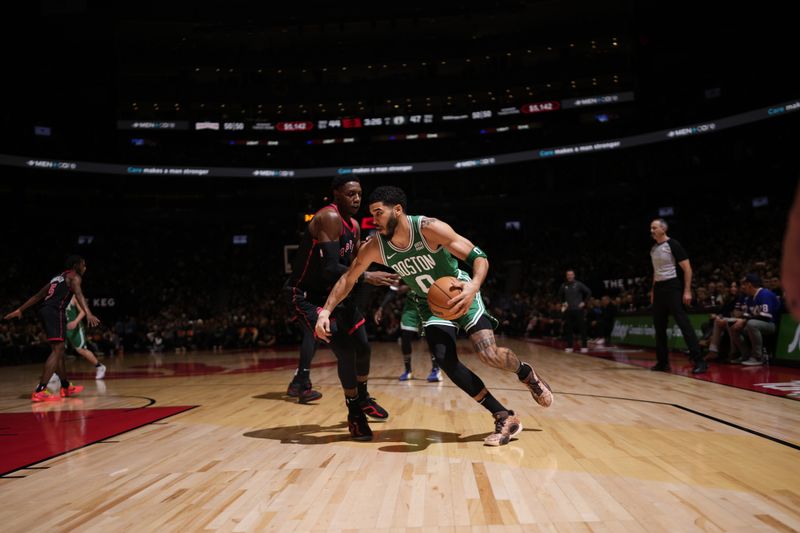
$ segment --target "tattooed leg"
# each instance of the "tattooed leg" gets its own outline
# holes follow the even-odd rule
[[[518,373],[522,364],[514,352],[506,347],[497,347],[494,332],[490,329],[482,329],[471,334],[470,339],[479,358],[484,364],[507,371]]]
[[[518,379],[526,385],[537,403],[545,408],[553,404],[553,395],[550,387],[534,370],[528,363],[522,363],[513,351],[504,347],[497,347],[493,331],[489,329],[481,329],[469,335],[480,360],[486,364],[504,370],[516,373]]]

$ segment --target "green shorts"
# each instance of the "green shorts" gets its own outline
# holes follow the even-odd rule
[[[410,293],[406,297],[403,306],[401,317],[401,329],[407,331],[412,331],[417,333],[421,332],[422,321],[413,298]]]
[[[75,329],[71,330],[67,330],[66,339],[66,346],[71,347],[75,349],[86,349],[86,344],[85,333],[83,325],[79,324]]]
[[[482,316],[486,316],[492,324],[492,328],[496,329],[499,324],[499,322],[487,312],[479,290],[466,314],[453,321],[440,318],[433,314],[428,306],[427,299],[420,298],[416,298],[417,311],[422,323],[425,328],[432,325],[441,325],[462,329],[466,332],[476,324]],[[458,278],[463,281],[470,281],[470,277],[461,271]]]

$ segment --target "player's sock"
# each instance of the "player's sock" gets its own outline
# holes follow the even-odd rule
[[[356,396],[352,397],[345,396],[346,405],[350,413],[361,413],[361,410],[359,406],[359,395],[357,394]]]
[[[528,365],[520,363],[520,366],[516,372],[520,381],[524,381],[531,374],[532,368]]]
[[[366,400],[369,398],[367,387],[367,381],[362,382],[357,382],[357,389],[358,393],[357,399]]]
[[[487,392],[486,396],[478,402],[483,406],[491,413],[496,413],[507,410],[492,394]]]

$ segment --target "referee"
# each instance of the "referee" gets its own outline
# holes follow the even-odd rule
[[[668,226],[665,220],[659,218],[652,221],[650,225],[651,236],[656,242],[650,252],[654,272],[652,289],[650,295],[654,318],[657,363],[650,370],[669,372],[667,329],[669,313],[673,316],[689,349],[691,358],[694,364],[692,373],[697,374],[706,372],[708,367],[701,354],[697,337],[682,304],[689,305],[692,299],[691,292],[692,271],[688,255],[679,242],[666,236]],[[677,269],[678,265],[683,271],[683,288],[680,282]]]

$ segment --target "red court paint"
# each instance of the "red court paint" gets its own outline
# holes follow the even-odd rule
[[[60,410],[56,404],[32,404],[32,412],[14,413],[0,413],[0,476],[134,429],[193,408],[194,406],[157,407],[126,409]]]

